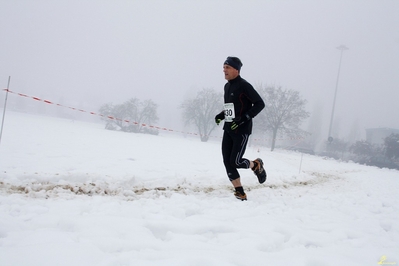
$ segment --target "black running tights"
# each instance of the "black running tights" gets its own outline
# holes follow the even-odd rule
[[[249,134],[238,134],[231,132],[224,131],[222,142],[222,152],[223,160],[229,180],[231,181],[236,179],[240,177],[240,176],[237,170],[239,168],[249,168],[251,162],[247,159],[243,158],[246,148],[248,142]]]

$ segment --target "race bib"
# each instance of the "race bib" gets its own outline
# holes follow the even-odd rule
[[[225,121],[228,122],[232,122],[235,117],[234,104],[235,103],[225,103],[224,106]]]

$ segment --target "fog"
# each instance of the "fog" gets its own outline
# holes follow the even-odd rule
[[[327,135],[338,71],[340,52],[337,47],[343,44],[350,49],[343,52],[335,110],[333,131],[335,136],[344,138],[355,130],[358,138],[364,138],[365,128],[384,127],[399,128],[399,1],[390,0],[360,1],[255,1],[221,0],[185,1],[181,0],[159,1],[84,1],[0,0],[0,87],[5,88],[11,75],[10,90],[58,102],[61,98],[70,103],[84,103],[85,108],[96,108],[105,103],[122,103],[130,98],[151,99],[159,105],[159,126],[180,128],[181,111],[178,107],[184,99],[204,88],[211,88],[222,91],[225,83],[222,67],[225,58],[231,55],[240,57],[244,64],[240,75],[256,87],[260,84],[277,86],[298,91],[308,100],[307,109],[312,114],[309,120],[318,121]],[[4,91],[0,100],[4,101]]]

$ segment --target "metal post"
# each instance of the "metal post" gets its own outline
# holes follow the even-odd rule
[[[336,98],[337,94],[338,85],[340,73],[341,64],[343,52],[344,50],[348,50],[348,48],[346,46],[342,45],[336,48],[341,51],[340,56],[339,66],[338,71],[337,78],[336,82],[335,91],[334,97],[332,110],[330,122],[328,136],[328,141],[331,142],[333,141],[331,134],[333,119],[334,115]]]
[[[1,142],[3,129],[5,117],[6,108],[8,96],[9,88],[10,84],[10,80],[11,76],[9,76],[7,88],[6,93],[4,106],[2,120],[0,132],[0,144]]]

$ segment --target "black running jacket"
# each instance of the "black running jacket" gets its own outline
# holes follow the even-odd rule
[[[234,111],[235,117],[243,117],[247,114],[251,119],[246,122],[235,130],[232,130],[231,127],[232,122],[225,121],[223,129],[226,131],[233,132],[241,134],[252,134],[252,120],[265,106],[264,102],[258,93],[253,87],[253,86],[240,76],[234,79],[227,82],[224,87],[224,101],[225,105],[229,103],[231,108],[231,103],[234,104]],[[228,117],[226,107],[220,114],[224,118]]]

